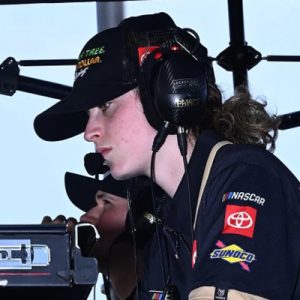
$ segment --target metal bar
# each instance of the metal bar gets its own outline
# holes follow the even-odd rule
[[[262,57],[262,60],[270,61],[283,62],[300,62],[300,56],[292,55],[267,55],[269,56]]]
[[[97,14],[97,28],[98,32],[100,32],[106,29],[116,26],[120,23],[120,21],[124,19],[124,4],[121,2],[109,3],[97,2],[96,6]]]
[[[242,0],[228,0],[228,14],[229,18],[230,40],[230,47],[232,47],[237,57],[244,54],[242,52],[245,45],[246,45],[244,33],[243,9]],[[248,86],[247,66],[240,65],[233,70],[233,80],[235,89],[238,85],[243,85]]]
[[[61,0],[63,1],[57,0],[47,0],[43,1],[25,0],[17,0],[13,1],[9,0],[2,0],[0,4],[0,5],[19,4],[32,4],[51,3],[53,4],[58,3],[73,3],[92,2],[117,2],[136,1],[146,1],[144,0],[99,0],[95,1],[87,0],[75,0],[67,1]]]
[[[281,118],[281,123],[279,127],[279,129],[283,130],[290,129],[295,127],[299,127],[300,125],[300,111],[295,112],[289,113],[282,115],[278,116]]]
[[[38,60],[21,60],[16,63],[21,66],[61,66],[74,65],[78,62],[77,61],[76,59],[43,59],[45,60],[40,59]]]
[[[31,93],[39,95],[57,99],[61,100],[71,93],[72,89],[71,87],[47,81],[32,78],[24,76],[19,75],[17,79],[17,90],[29,93]]]

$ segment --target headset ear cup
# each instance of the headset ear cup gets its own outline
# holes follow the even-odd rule
[[[208,97],[207,88],[207,83],[204,70],[199,63],[186,52],[181,51],[179,52],[171,52],[161,61],[153,82],[154,88],[154,105],[158,114],[165,120],[177,126],[190,127],[196,125],[203,118]]]
[[[154,103],[153,99],[154,95],[153,84],[153,76],[154,76],[158,61],[155,58],[156,53],[160,52],[160,48],[155,50],[148,54],[143,61],[140,70],[140,94],[145,116],[152,127],[158,130],[163,126],[163,119],[157,113]]]
[[[154,233],[155,229],[155,224],[150,223],[147,217],[150,213],[151,216],[153,214],[151,213],[146,210],[140,211],[137,215],[133,209],[130,213],[130,210],[127,214],[125,226],[126,228],[126,232],[129,234],[134,235],[135,241],[138,248],[142,248],[153,233]],[[132,217],[132,222],[131,220]]]
[[[150,53],[146,58],[142,66],[142,70],[144,83],[144,95],[146,95],[142,101],[147,119],[152,126],[158,130],[162,125],[163,121],[167,121],[176,126],[190,127],[197,124],[203,118],[208,97],[208,85],[206,77],[205,66],[203,66],[185,51],[173,51],[163,48],[159,48]]]
[[[135,182],[133,184],[130,193],[132,195],[130,201],[130,209],[127,214],[125,222],[126,231],[134,235],[136,242],[138,247],[143,247],[144,243],[148,240],[155,230],[155,224],[151,223],[147,217],[149,215],[153,216],[154,212],[153,205],[151,190],[150,182],[148,178],[140,178]]]

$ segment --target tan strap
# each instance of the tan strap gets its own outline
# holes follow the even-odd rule
[[[219,289],[219,293],[218,290],[216,295],[216,288],[213,286],[201,286],[189,292],[189,300],[208,300],[221,299],[225,299],[222,289]],[[268,300],[267,298],[263,298],[259,296],[247,293],[232,289],[229,289],[228,292],[226,299],[231,300]]]
[[[196,209],[195,217],[194,219],[193,230],[195,230],[198,212],[202,196],[204,189],[206,185],[214,159],[217,152],[220,148],[227,144],[232,144],[231,142],[227,141],[221,141],[214,145],[213,148],[212,148],[207,160],[202,178],[201,184],[199,192],[197,204]]]

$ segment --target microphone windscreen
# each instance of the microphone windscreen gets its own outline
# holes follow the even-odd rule
[[[101,154],[97,153],[93,152],[95,153],[89,153],[85,155],[84,160],[84,165],[86,170],[88,174],[93,175],[97,175],[106,173],[109,169],[107,166],[103,165],[104,161],[104,159]]]

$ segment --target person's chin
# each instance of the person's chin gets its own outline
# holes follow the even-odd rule
[[[125,173],[119,170],[118,170],[112,166],[111,168],[110,166],[110,172],[112,177],[116,180],[126,180],[128,179],[128,175]]]
[[[125,162],[115,162],[110,164],[110,172],[112,177],[116,180],[127,180],[135,177],[141,175],[139,169],[135,168],[135,166],[131,164],[127,163],[127,161],[123,161]]]

